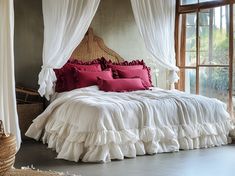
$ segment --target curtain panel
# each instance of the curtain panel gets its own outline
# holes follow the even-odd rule
[[[170,84],[177,82],[179,78],[177,74],[179,69],[176,65],[175,61],[174,38],[175,14],[175,0],[131,0],[131,3],[136,23],[138,27],[140,33],[145,43],[145,45],[148,50],[153,56],[160,65],[169,70],[168,80]]]
[[[55,68],[61,68],[68,60],[74,50],[79,44],[82,40],[89,27],[98,7],[100,0],[42,0],[43,8],[44,30],[43,58],[43,63],[41,71],[39,74],[39,78],[38,82],[40,86],[39,90],[38,90],[41,96],[45,96],[49,101],[50,95],[54,92],[53,85],[56,80],[55,74],[53,70]]]
[[[16,105],[15,87],[14,66],[14,7],[13,0],[0,0],[0,118],[3,122],[5,131],[8,133],[12,133],[16,136],[17,148],[18,149],[20,148],[21,138],[18,120],[18,117]]]

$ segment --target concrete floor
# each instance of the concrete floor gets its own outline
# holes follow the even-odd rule
[[[141,156],[131,159],[126,159],[122,161],[114,161],[105,164],[89,163],[78,163],[62,160],[55,159],[56,153],[50,149],[47,149],[47,146],[37,142],[29,141],[23,143],[20,150],[17,154],[16,158],[15,167],[19,168],[22,166],[28,166],[33,165],[35,168],[43,170],[50,170],[62,172],[67,172],[74,174],[80,174],[83,176],[235,176],[235,144],[221,147],[217,147],[208,149],[202,149],[186,151],[182,151],[174,153],[170,153],[158,154],[150,156],[149,155]]]

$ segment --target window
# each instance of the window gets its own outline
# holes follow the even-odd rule
[[[217,2],[221,2],[224,0],[181,0],[180,3],[182,5],[188,5],[201,3],[206,2],[211,2],[212,1]]]
[[[198,3],[198,0],[181,0],[181,4],[184,5],[193,4]]]
[[[180,69],[180,80],[177,86],[178,89],[190,93],[198,94],[219,99],[228,104],[228,110],[232,113],[233,106],[232,101],[235,96],[235,91],[233,83],[235,74],[233,71],[234,64],[233,63],[233,44],[235,40],[234,35],[235,31],[233,25],[235,25],[234,14],[235,7],[233,4],[235,0],[177,0],[176,29],[176,47],[177,65]]]

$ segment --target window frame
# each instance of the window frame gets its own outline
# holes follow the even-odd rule
[[[234,24],[233,23],[233,17],[234,11],[233,6],[235,2],[235,0],[217,0],[205,2],[200,2],[193,4],[185,5],[181,5],[181,0],[176,0],[176,4],[175,25],[175,43],[176,61],[176,65],[181,69],[179,70],[186,69],[195,69],[196,71],[196,94],[199,94],[199,68],[204,66],[205,67],[209,68],[210,67],[228,67],[229,71],[229,75],[228,96],[228,110],[231,115],[233,115],[233,106],[232,99],[233,93],[232,95],[233,87],[233,60],[234,54],[233,50],[234,46],[233,39],[234,38],[233,33]],[[197,36],[199,36],[199,12],[204,9],[208,9],[218,7],[225,6],[223,5],[228,5],[229,7],[229,20],[230,18],[229,25],[229,60],[228,65],[201,65],[199,62],[199,54],[200,56],[199,49],[199,40]],[[182,23],[186,23],[186,15],[183,14],[187,14],[190,13],[196,13],[196,65],[192,67],[190,66],[185,66],[185,64],[186,58],[185,60],[186,51],[185,47],[186,41],[186,32],[185,28],[181,28],[180,24],[181,25],[187,25]],[[179,75],[180,79],[179,83],[176,84],[176,88],[180,90],[184,90],[185,82],[185,71],[181,72],[180,70]],[[184,62],[184,67],[183,67],[178,64]],[[184,51],[181,50],[180,46],[184,46]],[[184,58],[184,60],[180,62],[180,58]],[[179,17],[182,15],[182,18]]]

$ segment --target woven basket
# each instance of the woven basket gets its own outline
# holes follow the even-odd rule
[[[5,134],[2,121],[0,119],[0,176],[3,176],[13,165],[15,160],[16,148],[16,140],[14,135],[10,134]]]

